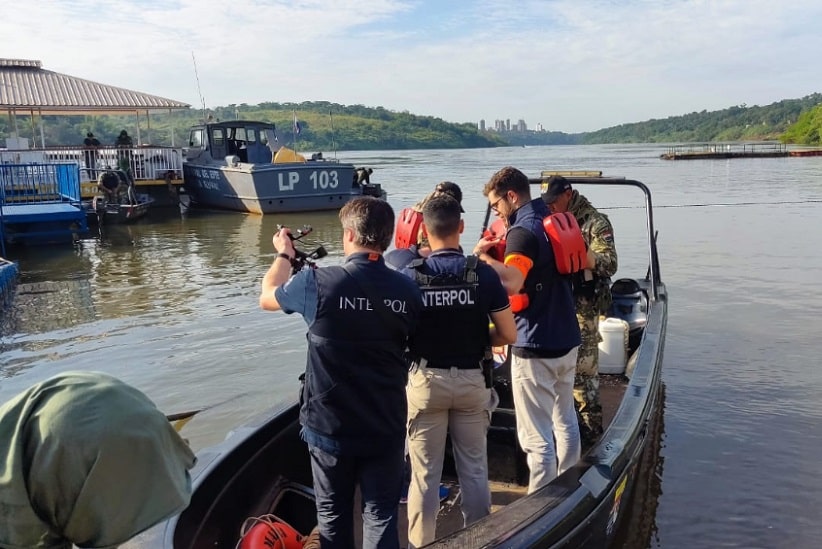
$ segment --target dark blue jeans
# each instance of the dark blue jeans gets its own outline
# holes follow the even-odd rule
[[[362,501],[363,533],[363,549],[399,549],[399,541],[397,515],[403,474],[404,452],[402,446],[395,450],[368,456],[332,455],[314,446],[309,445],[322,549],[354,549],[353,512],[355,489],[359,483]]]

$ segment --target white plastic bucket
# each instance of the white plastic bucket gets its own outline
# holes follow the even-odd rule
[[[605,374],[620,374],[624,373],[627,362],[627,356],[629,332],[629,324],[625,321],[619,318],[610,317],[600,321],[599,326],[599,330],[602,340],[598,345],[599,351],[599,372]]]

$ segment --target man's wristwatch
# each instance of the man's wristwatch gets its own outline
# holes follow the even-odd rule
[[[289,254],[282,252],[281,252],[277,254],[278,259],[279,258],[282,258],[288,260],[289,262],[293,261],[294,258],[289,255]]]

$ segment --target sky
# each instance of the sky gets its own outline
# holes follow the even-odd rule
[[[194,108],[273,102],[327,101],[345,105],[363,105],[438,117],[450,122],[494,123],[495,119],[525,120],[527,127],[572,133],[738,105],[765,105],[822,91],[822,3],[818,0],[295,0],[30,0],[11,10],[9,2],[0,17],[0,58],[40,59],[44,69],[190,103]]]

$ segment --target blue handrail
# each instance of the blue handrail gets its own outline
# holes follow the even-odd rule
[[[4,205],[61,202],[79,203],[81,199],[80,186],[79,165],[72,163],[57,163],[53,164],[0,164],[0,186],[2,190],[0,197],[0,204]]]

